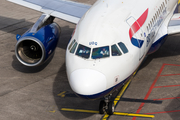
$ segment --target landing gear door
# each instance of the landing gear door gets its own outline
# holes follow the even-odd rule
[[[141,28],[141,27],[137,21],[132,15],[131,17],[129,17],[126,21],[127,23],[130,27],[129,32],[129,36],[132,44],[137,47],[139,48],[139,60],[141,60],[144,55],[145,51],[145,45],[143,45],[144,41],[145,37],[144,39],[144,34]]]

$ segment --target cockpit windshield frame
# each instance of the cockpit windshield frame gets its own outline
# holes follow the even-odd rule
[[[125,44],[121,42],[118,43],[118,44],[121,49],[122,50],[124,54],[128,53],[128,50]]]
[[[128,49],[124,43],[120,42],[116,44],[113,44],[109,46],[107,44],[107,46],[92,48],[86,46],[81,44],[77,44],[79,43],[74,39],[70,44],[68,48],[70,53],[74,54],[80,57],[87,59],[91,59],[93,60],[98,59],[107,58],[111,56],[111,57],[120,56],[129,52]]]
[[[116,44],[115,44],[111,46],[111,55],[114,56],[121,56],[122,54],[120,50],[119,49]]]
[[[70,53],[74,53],[78,44],[76,41],[70,51]]]
[[[68,48],[69,51],[73,45],[76,41],[75,38],[70,44]]]
[[[91,50],[92,49],[88,47],[81,44],[79,44],[76,52],[76,55],[81,57],[87,59],[90,57]]]
[[[109,52],[110,54],[109,47],[110,46],[105,46],[103,47],[93,48],[92,54],[91,58],[94,59],[99,59],[103,58],[110,57],[110,56]]]

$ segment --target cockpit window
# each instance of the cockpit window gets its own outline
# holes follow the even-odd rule
[[[124,43],[120,42],[119,44],[118,42],[119,47],[120,47],[124,54],[129,52],[128,51],[128,50]]]
[[[92,54],[92,59],[96,59],[101,58],[109,57],[109,46],[104,46],[106,47],[94,48]]]
[[[70,53],[74,53],[77,46],[77,42],[75,42],[75,43],[72,48],[71,47]]]
[[[79,44],[78,48],[76,52],[76,56],[77,55],[84,58],[88,59],[90,55],[91,48],[87,47],[83,45]]]
[[[116,44],[112,45],[111,48],[112,56],[118,56],[122,55],[122,54],[116,45]]]
[[[71,43],[68,48],[70,51],[70,49],[72,46],[76,41],[75,38]]]

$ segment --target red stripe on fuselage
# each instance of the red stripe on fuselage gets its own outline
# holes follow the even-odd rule
[[[147,18],[148,12],[148,8],[139,18],[137,21],[135,21],[129,30],[129,34],[130,38],[131,39],[136,32],[140,29],[145,22]]]

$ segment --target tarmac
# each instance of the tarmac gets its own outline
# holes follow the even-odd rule
[[[180,120],[180,46],[180,34],[169,36],[165,43],[156,53],[149,55],[141,66],[135,77],[132,80],[128,88],[122,93],[121,98],[117,102],[114,115],[108,116],[106,114],[102,115],[98,113],[98,109],[100,100],[94,100],[94,101],[82,99],[75,96],[69,85],[67,78],[65,64],[65,56],[66,48],[72,33],[75,27],[75,25],[59,19],[55,19],[55,22],[61,26],[62,34],[54,56],[50,62],[39,67],[33,68],[26,67],[19,62],[15,56],[16,34],[20,34],[21,35],[33,25],[41,15],[41,13],[6,1],[7,0],[1,0],[0,7],[0,86],[0,120],[73,120],[71,119],[80,120],[144,120],[148,119],[159,120]],[[88,4],[92,4],[97,0],[75,0],[79,2],[85,2]],[[133,117],[139,114],[143,114],[146,116],[140,117]],[[147,115],[154,115],[154,118],[148,118]],[[115,94],[119,94],[118,90]]]

